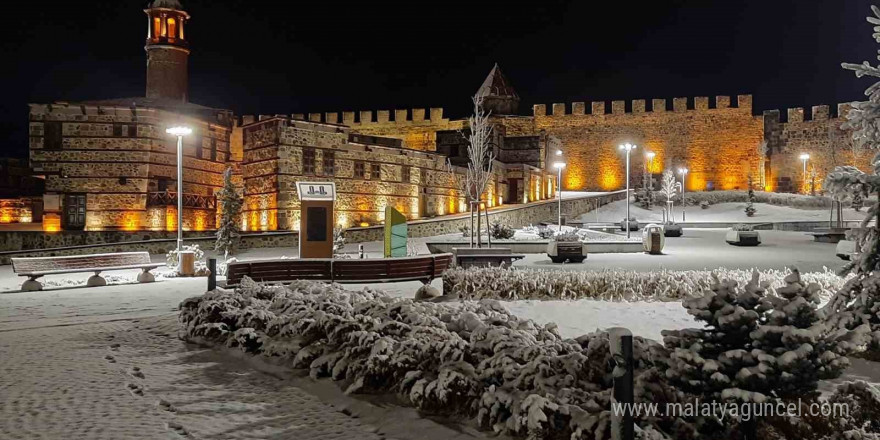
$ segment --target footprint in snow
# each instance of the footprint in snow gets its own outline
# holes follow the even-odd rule
[[[176,433],[182,437],[188,437],[189,435],[185,428],[180,424],[175,422],[168,422],[166,426],[167,426],[167,429],[172,431]]]
[[[143,373],[144,372],[141,372],[139,367],[135,366],[129,370],[128,374],[132,376],[137,378],[144,379],[145,377]]]
[[[109,354],[104,357],[109,363],[116,363],[115,357]]]
[[[114,351],[117,351],[120,346],[120,344],[116,343],[111,345],[110,346],[109,348]]]
[[[169,402],[164,399],[160,399],[158,402],[158,407],[162,410],[170,412],[176,412],[176,408]]]
[[[134,396],[141,396],[141,398],[144,394],[144,390],[142,386],[137,384],[131,383],[129,383],[126,385],[130,393]]]

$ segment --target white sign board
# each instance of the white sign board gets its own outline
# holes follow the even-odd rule
[[[301,201],[335,201],[336,193],[335,182],[296,182],[299,198]]]

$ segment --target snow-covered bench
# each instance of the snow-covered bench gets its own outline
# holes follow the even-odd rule
[[[142,283],[153,282],[156,278],[148,271],[164,265],[163,263],[152,263],[148,252],[125,252],[121,253],[95,254],[89,255],[16,258],[12,258],[13,271],[20,276],[29,277],[21,286],[22,291],[33,291],[42,290],[42,284],[36,279],[48,275],[85,272],[95,272],[87,281],[87,286],[106,286],[106,280],[100,276],[101,272],[113,270],[142,269],[142,273],[138,275],[137,280]]]
[[[451,253],[410,257],[374,259],[288,259],[245,261],[230,263],[227,268],[226,286],[234,286],[239,284],[245,275],[257,282],[283,283],[298,280],[311,280],[341,283],[362,283],[385,282],[420,281],[426,284],[441,276],[451,264],[453,257]]]

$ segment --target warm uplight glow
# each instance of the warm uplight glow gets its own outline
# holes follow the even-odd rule
[[[371,225],[367,222],[361,222],[360,221],[359,226],[365,228],[370,226]]]
[[[123,224],[122,229],[125,231],[135,231],[140,229],[139,216],[137,212],[126,212],[123,216]]]
[[[193,213],[194,219],[193,224],[194,222],[193,229],[197,231],[203,231],[207,229],[207,211],[198,210]]]
[[[166,133],[171,135],[178,136],[186,136],[192,134],[192,129],[188,127],[184,126],[175,126],[166,129]]]
[[[166,208],[165,223],[165,229],[168,231],[176,231],[177,227],[177,209],[170,206]]]
[[[42,226],[44,232],[56,232],[61,231],[61,219],[59,214],[49,213],[43,215],[43,219]]]

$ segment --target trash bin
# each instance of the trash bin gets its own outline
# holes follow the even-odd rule
[[[665,243],[664,229],[661,225],[653,224],[647,225],[643,231],[643,245],[645,252],[654,255],[661,254]]]
[[[178,271],[179,276],[195,276],[195,253],[192,251],[181,251],[178,256],[179,260]]]

